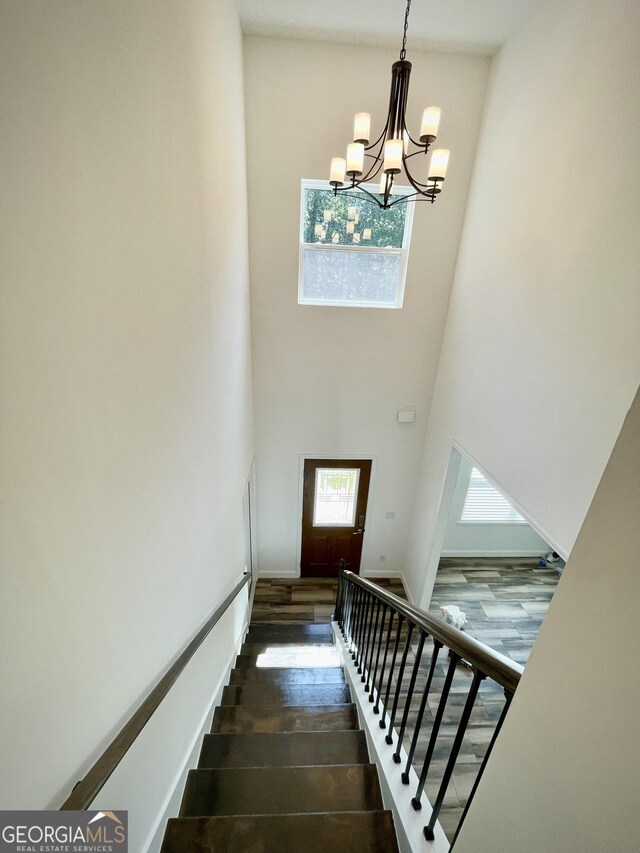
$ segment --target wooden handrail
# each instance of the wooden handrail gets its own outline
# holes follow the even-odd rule
[[[514,693],[523,672],[524,668],[509,658],[495,651],[483,643],[471,637],[462,631],[442,621],[373,583],[343,568],[341,575],[348,581],[366,590],[409,620],[418,628],[438,640],[484,674],[494,680],[510,693]]]
[[[151,691],[80,782],[75,787],[70,795],[61,806],[61,810],[83,810],[88,808],[171,688],[194,654],[218,622],[229,606],[250,579],[251,575],[247,573],[234,589],[215,611],[166,673]]]

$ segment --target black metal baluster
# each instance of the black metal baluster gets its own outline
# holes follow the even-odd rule
[[[389,611],[389,621],[384,648],[384,655],[382,659],[382,667],[380,670],[380,679],[378,682],[378,692],[376,696],[376,703],[373,707],[373,714],[380,714],[380,699],[382,695],[382,683],[384,680],[384,671],[387,664],[387,658],[389,654],[389,647],[391,644],[391,632],[393,629],[393,621],[396,617],[396,611],[391,609]],[[384,728],[384,724],[381,719],[382,724],[381,728]]]
[[[362,609],[364,598],[364,592],[361,587],[356,587],[355,593],[356,601],[356,607],[354,619],[354,627],[352,644],[351,655],[355,662],[357,652],[357,646],[360,622],[362,617]]]
[[[361,682],[365,684],[368,679],[367,661],[371,644],[371,639],[373,631],[374,611],[379,602],[374,596],[370,596],[370,609],[368,615],[368,619],[366,627],[364,647],[363,650],[362,669]]]
[[[358,645],[358,650],[356,662],[357,664],[357,673],[362,675],[363,668],[364,652],[365,640],[367,632],[367,627],[369,619],[369,611],[373,597],[368,593],[365,592],[365,599],[360,639]]]
[[[506,701],[495,729],[470,793],[466,803],[459,823],[452,840],[449,853],[453,850],[461,828],[464,822],[480,781],[483,774],[507,713],[509,709],[513,694],[505,690],[505,695]]]
[[[392,710],[389,722],[389,729],[385,739],[386,743],[391,745],[393,741],[392,734],[402,683],[414,625],[408,621],[408,634],[404,649],[400,667],[398,677]]]
[[[341,580],[343,584],[343,597],[341,607],[341,624],[343,638],[346,645],[347,643],[349,618],[350,612],[350,585],[343,577]]]
[[[406,765],[401,777],[404,784],[409,784],[409,773],[417,745],[421,728],[423,718],[427,703],[431,685],[437,662],[439,651],[444,645],[439,641],[434,639],[434,646],[427,680],[420,704],[416,721],[414,733],[409,751]]]
[[[373,628],[370,635],[370,646],[368,652],[368,662],[366,662],[366,673],[365,692],[369,693],[370,687],[369,682],[370,682],[375,644],[375,640],[377,632],[381,607],[381,601],[378,599],[375,606],[375,619],[373,623]]]
[[[383,603],[382,608],[382,619],[380,625],[380,630],[375,661],[375,664],[371,681],[371,688],[369,696],[369,702],[373,703],[374,699],[374,693],[375,685],[378,669],[383,636],[384,632],[384,626],[388,607],[386,603]]]
[[[426,637],[426,633],[421,630],[414,664],[411,675],[406,699],[397,741],[396,751],[393,755],[393,759],[395,763],[401,763],[400,752],[405,731],[418,672],[420,665],[424,644]]]
[[[414,798],[412,799],[411,804],[415,810],[420,810],[422,807],[420,799],[423,792],[429,768],[445,709],[451,685],[460,656],[450,650],[450,663],[446,676],[440,700],[434,721],[425,759]]]
[[[361,589],[361,600],[359,620],[357,629],[356,640],[356,645],[354,659],[354,664],[357,670],[358,669],[362,651],[362,642],[364,634],[364,630],[366,614],[366,610],[368,609],[368,597],[367,592],[363,589]]]
[[[340,628],[342,628],[342,618],[341,614],[342,608],[343,584],[343,580],[342,576],[339,576],[338,584],[336,594],[336,600],[335,604],[333,617],[333,621],[337,621]]]
[[[379,721],[379,725],[382,729],[386,728],[385,717],[387,712],[391,687],[399,646],[404,617],[402,614],[398,614],[398,626],[396,630],[396,634],[391,664],[388,676],[381,720]]]
[[[458,755],[469,721],[475,702],[480,684],[486,676],[475,668],[473,678],[447,763],[442,780],[428,825],[423,829],[426,840],[434,840],[434,828],[451,779]]]

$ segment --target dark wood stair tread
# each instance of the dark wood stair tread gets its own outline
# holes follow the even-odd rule
[[[248,638],[242,645],[240,651],[240,655],[258,655],[263,654],[268,650],[282,651],[288,648],[294,649],[299,648],[305,653],[310,653],[313,649],[317,649],[321,654],[334,645],[330,641],[324,642],[319,640],[311,642],[306,641],[298,642],[294,642],[288,641],[278,642],[267,640],[254,640]]]
[[[276,704],[284,706],[307,705],[351,704],[350,687],[346,684],[318,684],[286,685],[253,684],[235,685],[224,687],[221,702],[221,706],[236,705],[272,705]]]
[[[333,847],[355,853],[399,853],[391,812],[384,811],[376,766],[370,763],[365,733],[359,728],[356,706],[351,703],[350,691],[334,650],[330,624],[271,622],[252,624],[213,718],[211,733],[204,738],[197,769],[189,771],[178,818],[169,820],[160,853],[324,853]]]
[[[191,770],[188,775],[179,817],[191,817],[221,815],[289,814],[321,812],[383,810],[383,804],[375,765],[369,764],[326,766],[204,769]]]
[[[331,627],[327,624],[254,624],[250,626],[247,638],[248,641],[255,642],[273,641],[280,642],[332,642],[333,638]]]
[[[250,684],[278,684],[282,685],[303,684],[334,684],[345,683],[345,676],[341,667],[291,668],[280,667],[266,668],[235,668],[230,672],[229,685]]]
[[[335,731],[256,733],[221,733],[205,735],[203,742],[198,767],[202,768],[241,767],[270,767],[342,764],[368,764],[369,760],[365,732],[356,730]]]
[[[294,731],[317,731],[358,729],[357,709],[353,705],[342,705],[278,706],[274,705],[236,706],[217,707],[214,713],[212,732],[271,732]]]
[[[320,814],[182,818],[169,820],[161,853],[184,853],[188,851],[200,851],[208,853],[307,853],[326,853],[331,850],[353,853],[397,853],[398,849],[391,812],[378,810],[365,812],[339,812]]]

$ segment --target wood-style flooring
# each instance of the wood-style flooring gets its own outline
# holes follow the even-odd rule
[[[252,615],[252,622],[265,623],[285,623],[290,622],[315,623],[325,623],[329,621],[334,610],[338,584],[337,579],[327,578],[305,579],[261,578],[257,580]],[[407,598],[402,582],[399,578],[376,578],[374,582],[397,595]]]
[[[439,616],[441,606],[456,604],[466,613],[468,621],[465,632],[519,663],[526,663],[560,578],[560,573],[550,567],[539,567],[534,558],[508,559],[487,558],[475,559],[446,558],[440,561],[429,611]]]

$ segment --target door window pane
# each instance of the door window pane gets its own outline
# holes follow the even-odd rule
[[[360,469],[332,468],[316,468],[313,519],[313,526],[341,526],[352,527],[355,523],[356,506]]]

